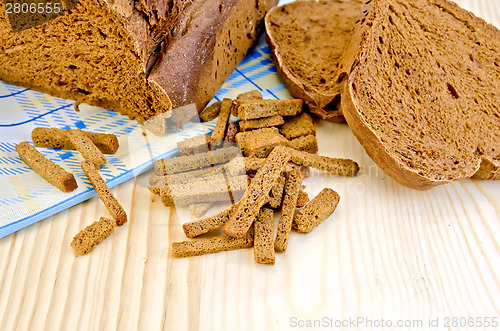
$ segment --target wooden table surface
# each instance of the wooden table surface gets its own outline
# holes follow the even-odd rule
[[[355,178],[333,177],[315,171],[305,182],[309,195],[313,196],[326,186],[335,189],[341,196],[341,202],[333,215],[308,235],[292,233],[287,251],[277,255],[275,266],[259,265],[254,262],[252,249],[248,249],[190,258],[176,259],[171,256],[171,242],[185,240],[181,224],[189,220],[162,204],[146,187],[148,174],[144,174],[111,190],[126,209],[130,222],[119,228],[89,255],[77,257],[69,245],[72,238],[79,230],[108,213],[98,198],[94,198],[19,231],[0,240],[0,330],[260,330],[315,329],[395,329],[399,330],[482,329],[500,329],[500,181],[464,180],[422,192],[404,188],[382,172],[365,153],[346,125],[317,122],[320,153],[327,156],[352,158],[361,164],[361,173]],[[498,0],[461,1],[464,6],[499,26],[500,4]]]

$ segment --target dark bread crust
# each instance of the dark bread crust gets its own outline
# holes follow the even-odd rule
[[[278,73],[286,87],[295,98],[303,99],[312,113],[324,119],[335,122],[344,122],[341,110],[337,109],[339,105],[339,100],[342,89],[343,81],[337,81],[338,70],[337,65],[349,38],[350,29],[354,26],[355,18],[360,12],[362,1],[358,0],[345,1],[337,0],[321,1],[296,1],[271,9],[265,18],[266,32],[266,40],[270,47],[274,62]],[[288,33],[294,34],[291,39],[287,38]]]
[[[135,51],[140,57],[145,73],[150,62],[150,55],[155,52],[155,49],[177,23],[180,17],[182,12],[193,0],[136,0],[132,1],[120,0],[105,0],[104,3],[108,11],[116,16],[124,26],[126,31],[133,39]]]
[[[500,31],[452,2],[445,0],[422,1],[372,0],[363,9],[364,17],[359,21],[342,65],[349,77],[342,96],[342,107],[347,123],[370,157],[389,175],[401,184],[411,188],[423,190],[463,178],[499,178],[500,152],[500,113],[497,107],[500,102],[499,86],[500,82]],[[402,80],[404,73],[409,76]],[[411,33],[406,29],[411,25]]]
[[[173,108],[192,103],[196,104],[198,112],[202,111],[243,58],[248,50],[257,39],[262,29],[260,23],[268,10],[277,4],[278,0],[196,0],[183,13],[177,26],[172,32],[173,36],[169,43],[164,43],[158,61],[150,74],[149,79],[154,81],[167,92],[173,104]]]

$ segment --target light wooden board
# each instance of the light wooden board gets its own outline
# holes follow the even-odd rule
[[[252,249],[184,259],[171,258],[170,242],[184,240],[180,219],[146,189],[147,173],[112,190],[127,211],[130,221],[88,255],[76,258],[69,244],[74,234],[107,212],[99,200],[94,198],[0,240],[0,330],[279,330],[296,329],[307,322],[318,323],[316,329],[335,329],[339,322],[350,329],[385,328],[391,323],[396,330],[418,330],[447,329],[443,323],[449,318],[450,329],[479,329],[477,319],[472,322],[475,327],[454,327],[477,318],[500,321],[500,182],[465,180],[422,192],[403,188],[383,173],[368,157],[346,125],[318,122],[319,154],[356,159],[363,170],[356,178],[331,177],[315,172],[305,182],[309,195],[313,196],[326,186],[336,189],[342,197],[339,207],[330,218],[308,235],[293,233],[286,253],[277,255],[275,267],[254,264]],[[500,3],[496,0],[462,1],[462,4],[498,25],[500,18]],[[399,321],[408,325],[397,328]],[[432,328],[437,319],[439,328]]]

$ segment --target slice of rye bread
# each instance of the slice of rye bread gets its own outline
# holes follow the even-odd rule
[[[249,49],[259,34],[259,23],[270,8],[276,4],[277,0],[214,0],[187,0],[113,1],[79,0],[70,10],[46,23],[18,31],[12,28],[6,12],[5,2],[0,2],[0,79],[4,81],[61,97],[118,111],[142,123],[155,115],[168,114],[171,109],[194,103],[199,111],[209,102]],[[175,122],[175,110],[170,119]]]
[[[500,179],[500,76],[500,30],[448,0],[376,0],[368,3],[363,9],[364,16],[356,27],[352,42],[346,51],[344,67],[347,71],[348,77],[342,99],[342,107],[348,124],[369,155],[386,173],[405,186],[422,190],[463,178],[475,177],[487,179]]]
[[[335,122],[345,122],[341,112],[338,108],[340,96],[343,89],[343,79],[338,79],[339,71],[338,65],[345,48],[350,39],[351,31],[359,14],[362,4],[361,0],[342,1],[338,0],[328,1],[296,1],[270,10],[265,19],[266,39],[270,47],[277,70],[286,87],[295,98],[303,99],[308,106],[310,111],[322,118]]]

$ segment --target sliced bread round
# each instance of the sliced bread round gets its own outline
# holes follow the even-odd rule
[[[311,112],[322,118],[338,122],[343,122],[343,116],[338,107],[343,84],[343,78],[338,79],[339,73],[339,61],[350,38],[351,31],[360,12],[362,1],[358,0],[345,1],[337,0],[323,1],[296,1],[271,9],[265,17],[266,38],[272,52],[277,71],[286,87],[295,98],[303,99],[308,106]]]
[[[416,189],[426,189],[463,178],[473,177],[491,179],[500,179],[500,30],[448,0],[370,0],[363,9],[364,16],[354,30],[353,38],[345,55],[345,61],[342,65],[348,77],[342,97],[342,108],[346,120],[355,135],[372,159],[388,174],[401,184]]]

